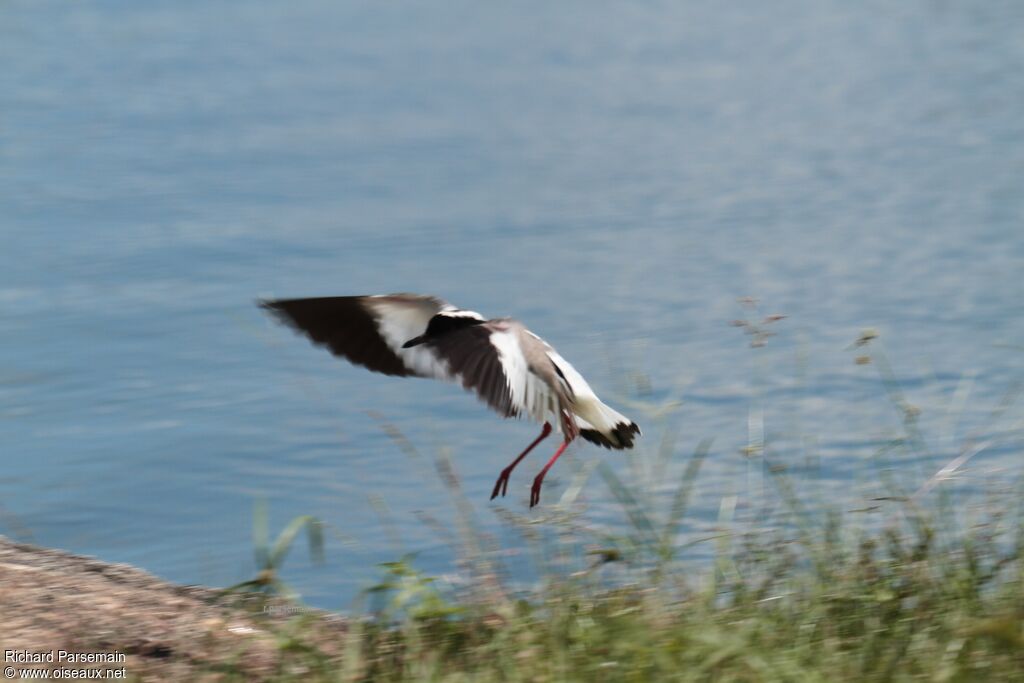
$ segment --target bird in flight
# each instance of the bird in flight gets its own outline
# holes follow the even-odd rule
[[[552,422],[564,441],[533,481],[529,507],[537,506],[544,477],[576,436],[609,449],[630,449],[641,429],[632,421],[603,403],[578,371],[550,345],[511,317],[488,319],[473,311],[463,310],[433,296],[401,293],[384,295],[329,297],[259,301],[260,305],[280,321],[350,362],[387,375],[437,378],[461,383],[504,417],[528,417],[543,425],[540,435],[500,473],[490,499],[506,494],[511,473],[527,454],[552,432]]]

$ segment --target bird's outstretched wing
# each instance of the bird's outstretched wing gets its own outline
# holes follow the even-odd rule
[[[510,318],[488,320],[476,326],[468,326],[428,342],[448,365],[465,388],[473,391],[497,412],[506,417],[528,417],[541,422],[560,415],[561,398],[554,385],[555,369],[546,367],[550,362],[544,352],[550,347],[515,320]]]
[[[513,394],[509,377],[511,364],[517,362],[523,363],[522,371],[526,370],[519,347],[509,350],[502,349],[499,344],[511,335],[503,321],[491,321],[480,325],[464,327],[427,341],[424,345],[433,351],[445,362],[454,380],[458,380],[465,389],[473,391],[494,410],[505,417],[519,416],[524,410]],[[519,359],[509,358],[517,354]]]
[[[474,392],[495,411],[506,417],[529,415],[542,419],[547,410],[554,411],[553,396],[541,379],[530,372],[519,341],[519,324],[509,319],[486,321],[474,311],[463,311],[438,298],[411,294],[337,297],[264,301],[259,304],[282,322],[309,337],[314,343],[325,346],[335,355],[374,371],[390,375],[427,377],[458,382],[465,388]],[[475,321],[470,325],[451,326],[452,320]]]
[[[386,295],[329,297],[259,301],[260,305],[282,322],[307,336],[316,344],[325,346],[335,355],[374,371],[389,375],[431,377],[449,380],[453,378],[447,366],[432,349],[425,345],[403,349],[403,343],[424,333],[432,317],[444,310],[458,310],[445,301],[431,296],[401,293]]]

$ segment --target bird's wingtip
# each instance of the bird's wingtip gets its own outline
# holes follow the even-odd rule
[[[278,301],[259,297],[255,299],[255,304],[260,308],[267,310],[276,310],[278,307]]]
[[[278,300],[258,298],[254,301],[259,308],[278,323],[294,327],[298,329],[296,322],[284,304],[284,300]]]

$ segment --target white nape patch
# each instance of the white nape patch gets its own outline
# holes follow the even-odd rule
[[[424,333],[431,317],[437,312],[432,306],[422,306],[381,302],[366,302],[373,310],[379,333],[392,351],[401,358],[404,364],[419,375],[445,380],[451,380],[455,378],[445,360],[439,357],[427,346],[422,345],[409,348],[403,348],[404,343]]]
[[[557,413],[554,403],[555,399],[549,387],[539,378],[531,372],[518,341],[515,329],[500,331],[493,331],[488,338],[497,351],[507,385],[510,391],[513,404],[520,413],[539,421],[544,421],[548,413]]]
[[[481,321],[487,320],[475,311],[457,309],[453,307],[441,311],[437,314],[447,317],[460,318],[468,318]]]

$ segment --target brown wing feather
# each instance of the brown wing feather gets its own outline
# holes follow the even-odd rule
[[[497,349],[490,341],[490,328],[485,324],[460,329],[426,342],[442,357],[448,362],[450,370],[460,376],[463,387],[473,391],[493,409],[504,417],[517,417],[519,412],[513,401],[512,396]]]
[[[381,335],[375,315],[364,304],[367,298],[363,296],[347,296],[268,301],[261,301],[260,305],[281,322],[306,335],[316,344],[325,346],[335,355],[374,371],[389,375],[405,376],[416,375],[389,346]],[[400,295],[385,297],[392,301],[400,301]]]

